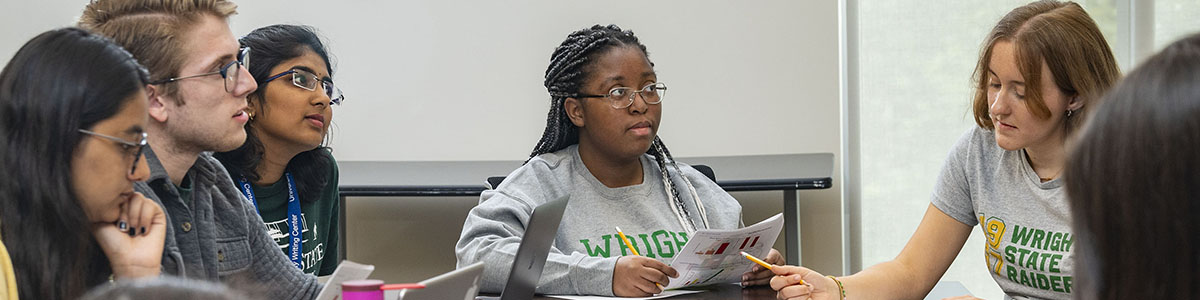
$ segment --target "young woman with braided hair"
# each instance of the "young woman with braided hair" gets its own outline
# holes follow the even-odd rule
[[[697,229],[730,229],[742,226],[740,204],[716,184],[690,166],[675,162],[657,134],[666,86],[659,81],[644,47],[631,31],[623,31],[615,25],[595,26],[574,32],[553,52],[544,83],[552,99],[545,131],[526,164],[509,175],[501,185],[482,194],[480,204],[469,212],[456,252],[460,266],[482,261],[492,265],[485,269],[481,290],[493,292],[501,290],[526,224],[535,206],[567,196],[571,197],[538,287],[539,293],[644,296],[658,294],[678,272],[663,262],[672,259]],[[772,276],[768,270],[743,274],[744,285],[767,284]],[[617,235],[613,227],[620,226],[636,250],[631,252]],[[784,263],[778,251],[772,250],[766,260],[776,264]]]

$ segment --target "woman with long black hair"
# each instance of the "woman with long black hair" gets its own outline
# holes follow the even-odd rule
[[[1073,220],[1081,251],[1076,257],[1078,299],[1198,299],[1200,295],[1200,220],[1194,216],[1200,208],[1200,119],[1200,45],[1200,32],[1176,41],[1144,61],[1108,93],[1081,133],[1064,172]]]
[[[333,70],[328,51],[313,27],[294,25],[272,25],[256,29],[239,40],[243,47],[249,47],[255,62],[247,67],[259,88],[248,96],[249,121],[245,125],[247,141],[235,150],[214,155],[225,167],[243,195],[255,205],[267,228],[269,234],[295,264],[305,273],[320,276],[330,275],[338,265],[338,169],[329,147],[324,146],[333,116],[332,105],[340,104],[343,99],[341,92],[333,83]],[[299,230],[292,230],[292,224],[298,224]]]
[[[166,229],[165,215],[158,205],[133,190],[133,182],[145,179],[150,173],[141,152],[146,145],[147,99],[144,89],[147,83],[147,72],[128,52],[104,38],[77,28],[51,30],[33,38],[18,51],[0,74],[0,133],[4,151],[0,152],[6,174],[0,180],[0,209],[2,238],[10,253],[20,297],[26,299],[70,299],[79,297],[88,289],[107,280],[159,276]]]

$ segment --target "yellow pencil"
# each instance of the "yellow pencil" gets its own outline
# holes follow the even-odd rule
[[[744,257],[770,270],[774,267],[773,266],[758,258],[745,252],[740,252]],[[800,284],[804,284],[806,283],[802,280],[801,279]]]
[[[622,240],[630,250],[634,256],[640,256],[635,247],[633,247],[630,241],[627,237],[619,227],[620,226],[615,226],[616,231],[617,229],[618,234]],[[660,284],[656,283],[656,284],[660,289],[664,287]]]
[[[627,246],[631,251],[633,255],[637,256],[641,256],[640,255],[637,251],[632,245],[630,241],[627,237],[619,227],[615,226],[616,229],[619,235],[622,240]]]
[[[769,270],[771,270],[773,266],[745,252],[740,252],[744,257],[768,269]]]

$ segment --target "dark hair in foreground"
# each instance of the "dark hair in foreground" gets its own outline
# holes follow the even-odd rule
[[[1178,40],[1144,62],[1110,92],[1087,124],[1069,158],[1065,179],[1076,230],[1084,247],[1076,257],[1079,277],[1077,299],[1200,299],[1200,220],[1194,214],[1200,210],[1200,69],[1200,34]]]
[[[175,277],[162,277],[158,278],[119,282],[96,289],[79,299],[84,300],[146,300],[159,299],[182,300],[234,300],[249,299],[246,295],[241,294],[218,283],[187,279]]]
[[[248,70],[260,88],[249,95],[247,100],[256,102],[260,110],[257,115],[269,114],[265,91],[266,79],[273,75],[271,69],[287,60],[302,56],[307,51],[312,51],[323,59],[332,78],[333,69],[327,49],[313,27],[281,24],[258,28],[239,40],[243,47],[251,47],[251,56],[253,61]],[[287,164],[286,171],[292,173],[297,181],[297,188],[302,202],[316,201],[327,184],[329,171],[332,166],[329,156],[330,147],[320,146],[314,149],[300,153]],[[260,179],[256,171],[264,152],[264,146],[254,131],[255,122],[251,120],[244,125],[248,137],[243,145],[232,151],[214,154],[228,170],[235,182],[243,176],[252,183]]]
[[[20,295],[22,299],[69,299],[78,297],[90,287],[106,280],[111,273],[107,261],[92,235],[91,224],[72,190],[70,161],[83,135],[76,130],[90,128],[96,123],[114,116],[128,100],[146,85],[148,73],[130,54],[107,39],[77,28],[63,28],[42,33],[25,44],[13,57],[0,73],[0,120],[3,124],[3,163],[8,174],[0,181],[0,208],[4,243],[10,251]]]

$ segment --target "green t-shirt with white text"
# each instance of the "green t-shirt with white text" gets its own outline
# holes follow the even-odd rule
[[[304,273],[322,276],[331,275],[338,265],[339,218],[338,195],[338,172],[335,162],[330,169],[328,182],[316,201],[301,198],[302,242],[302,268]],[[268,229],[268,233],[284,253],[288,252],[288,242],[289,234],[287,205],[289,193],[286,177],[281,176],[278,181],[268,186],[253,185],[258,211]],[[302,184],[300,178],[295,178],[297,185]]]

